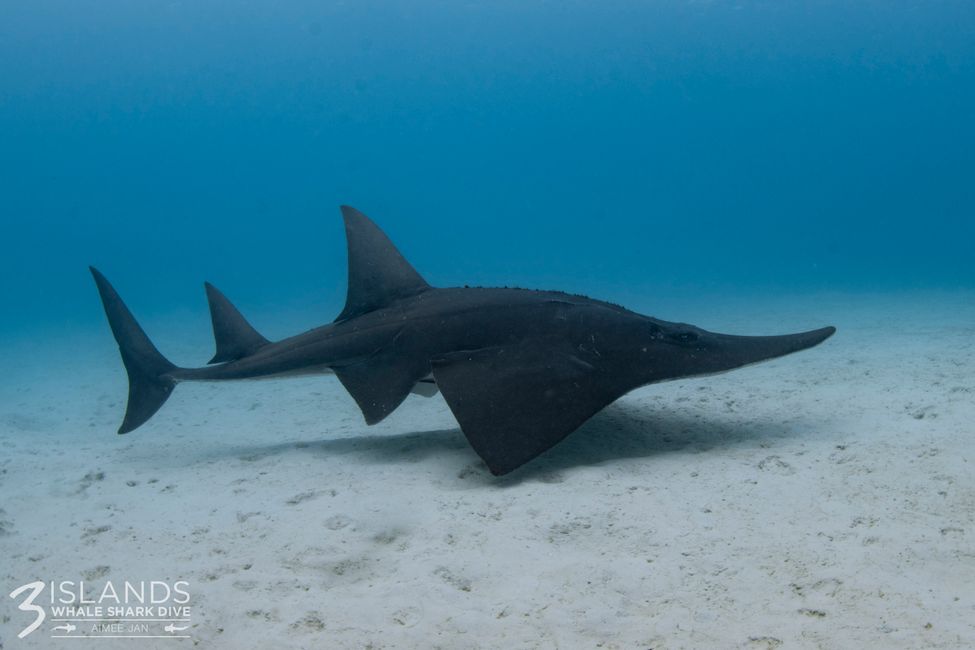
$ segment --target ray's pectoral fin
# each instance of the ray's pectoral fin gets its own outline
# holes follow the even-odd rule
[[[612,387],[613,382],[596,368],[572,353],[541,344],[537,345],[521,344],[453,353],[433,360],[433,374],[440,389],[471,445],[495,476],[505,474],[528,462],[556,444],[625,392]]]

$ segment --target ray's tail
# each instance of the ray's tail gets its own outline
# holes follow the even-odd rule
[[[157,350],[110,283],[96,268],[90,267],[111,328],[118,345],[129,378],[129,391],[126,412],[118,433],[123,434],[130,432],[148,420],[160,408],[170,395],[176,383],[170,373],[177,368]]]

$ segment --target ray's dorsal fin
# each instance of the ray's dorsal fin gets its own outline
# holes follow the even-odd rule
[[[207,282],[205,286],[210,309],[217,354],[207,363],[212,364],[233,361],[250,355],[270,343],[267,339],[257,332],[246,320],[235,306],[213,285]]]
[[[418,294],[431,288],[426,282],[400,253],[384,233],[365,215],[350,206],[341,206],[348,244],[348,290],[346,304],[336,321],[343,321],[383,307],[396,300]]]

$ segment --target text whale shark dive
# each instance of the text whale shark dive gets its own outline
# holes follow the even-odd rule
[[[606,406],[636,388],[657,382],[725,371],[810,348],[834,334],[833,327],[780,336],[737,336],[713,333],[689,325],[652,319],[609,303],[559,292],[501,288],[431,288],[370,219],[353,208],[342,206],[348,249],[348,292],[345,306],[335,322],[274,343],[260,335],[218,289],[206,283],[217,352],[206,368],[180,368],[169,362],[153,345],[112,286],[97,269],[91,269],[129,378],[128,404],[119,434],[130,432],[144,423],[163,405],[177,383],[188,381],[217,381],[334,372],[360,408],[368,424],[377,424],[397,408],[411,392],[432,396],[439,389],[471,445],[495,476],[508,473],[552,447]]]

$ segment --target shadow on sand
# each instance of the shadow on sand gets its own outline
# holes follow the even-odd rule
[[[305,442],[228,448],[218,452],[219,456],[235,456],[250,461],[292,452],[318,454],[325,456],[353,455],[356,461],[394,465],[416,463],[431,457],[438,458],[447,472],[456,467],[457,476],[487,485],[504,486],[534,479],[558,483],[558,473],[574,467],[594,465],[614,460],[644,458],[667,453],[693,451],[699,453],[713,449],[760,444],[764,441],[794,436],[809,428],[792,421],[788,423],[751,421],[739,415],[712,413],[706,415],[666,410],[653,410],[619,401],[599,413],[555,447],[528,464],[503,477],[493,477],[468,444],[459,428],[381,435],[366,435]]]

